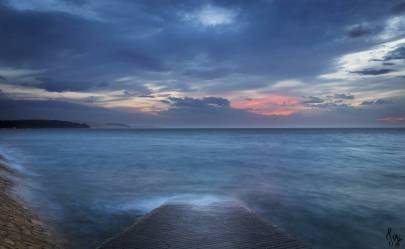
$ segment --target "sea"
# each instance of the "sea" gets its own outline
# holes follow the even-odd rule
[[[93,249],[104,240],[120,232],[141,216],[165,203],[176,202],[204,205],[226,201],[235,201],[258,213],[293,236],[316,249],[374,249],[389,248],[394,235],[405,240],[405,129],[115,129],[28,129],[24,130],[0,130],[0,155],[18,174],[14,191],[31,206],[34,210],[66,238],[71,249]]]

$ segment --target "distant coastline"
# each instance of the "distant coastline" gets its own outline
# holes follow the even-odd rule
[[[90,128],[90,126],[84,123],[77,123],[68,121],[54,120],[29,119],[31,120],[0,120],[0,129],[31,129],[52,128]]]

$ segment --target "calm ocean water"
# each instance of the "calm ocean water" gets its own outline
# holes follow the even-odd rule
[[[24,175],[18,189],[20,194],[72,241],[72,248],[92,248],[106,238],[113,235],[129,224],[136,218],[167,201],[180,201],[201,204],[224,200],[235,200],[258,212],[287,231],[315,248],[324,249],[349,248],[388,248],[385,238],[388,226],[405,238],[405,130],[368,129],[294,129],[142,130],[103,130],[60,129],[56,130],[0,130],[0,154],[8,158],[11,164]]]

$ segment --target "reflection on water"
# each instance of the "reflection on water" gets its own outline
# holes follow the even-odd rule
[[[316,248],[386,248],[385,236],[387,227],[392,227],[396,231],[405,231],[405,167],[405,130],[296,130],[292,129],[274,130],[253,129],[249,130],[38,130],[0,131],[0,153],[10,157],[28,173],[24,195],[45,216],[60,227],[74,242],[74,248],[89,248],[120,230],[134,219],[154,208],[168,202],[184,202],[199,205],[221,202],[239,202],[260,213],[292,234]]]

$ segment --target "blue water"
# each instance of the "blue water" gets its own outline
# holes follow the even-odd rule
[[[405,130],[369,129],[319,129],[181,130],[112,130],[61,129],[55,130],[0,130],[0,151],[24,176],[19,186],[20,194],[43,216],[58,228],[71,242],[71,248],[93,248],[101,241],[120,231],[138,217],[165,202],[178,200],[195,203],[199,205],[222,200],[235,200],[263,215],[293,235],[315,248],[324,249],[347,248],[388,248],[385,238],[387,228],[392,227],[393,231],[405,237]]]

